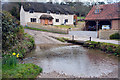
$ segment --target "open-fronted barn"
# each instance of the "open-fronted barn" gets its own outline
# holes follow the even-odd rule
[[[103,24],[104,25],[108,25],[110,29],[115,30],[119,30],[120,28],[120,2],[118,3],[109,4],[101,5],[93,6],[93,7],[88,14],[85,19],[86,29],[87,30],[92,30],[93,29],[94,30],[98,30],[102,29]],[[92,29],[90,29],[91,27]]]

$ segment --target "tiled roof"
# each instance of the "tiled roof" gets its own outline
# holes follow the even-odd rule
[[[88,14],[85,19],[86,20],[107,20],[116,19],[120,19],[120,1],[119,3],[107,4],[103,5],[99,5],[99,9],[101,10],[100,13],[95,13],[96,7],[97,6],[93,6],[93,7]]]

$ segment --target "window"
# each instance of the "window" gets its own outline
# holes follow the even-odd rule
[[[59,19],[56,19],[56,22],[59,22]]]
[[[31,18],[31,22],[36,22],[36,18]]]
[[[59,14],[59,12],[56,12],[56,14]]]
[[[68,19],[65,19],[65,22],[68,22]]]
[[[96,9],[95,12],[96,13],[100,13],[100,9]]]
[[[30,10],[29,13],[33,13],[34,11],[35,10]]]
[[[50,14],[50,11],[47,11],[47,14]]]

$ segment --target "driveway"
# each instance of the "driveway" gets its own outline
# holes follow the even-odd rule
[[[87,38],[92,37],[93,38],[97,38],[97,32],[95,31],[69,31],[69,35],[73,35],[78,36],[83,38]]]

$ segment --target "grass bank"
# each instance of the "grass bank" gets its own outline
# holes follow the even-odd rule
[[[90,41],[86,41],[83,46],[91,49],[97,49],[101,50],[105,52],[114,54],[116,56],[120,56],[120,45],[109,43],[100,42]]]
[[[57,27],[69,29],[67,28],[75,28],[75,27],[68,25],[54,25]]]
[[[39,66],[29,63],[25,64],[17,64],[16,66],[12,66],[8,67],[7,65],[3,65],[3,69],[2,71],[3,75],[2,73],[2,78],[36,78],[39,73],[42,72],[42,68],[39,67]]]
[[[45,30],[37,28],[29,27],[25,27],[23,28],[33,30],[42,31],[49,32],[61,34],[66,34],[61,32],[56,32]]]
[[[2,78],[7,78],[4,80],[8,79],[9,80],[11,78],[33,78],[37,77],[37,75],[43,70],[40,67],[34,64],[21,64],[19,63],[19,59],[23,59],[24,56],[33,49],[34,49],[35,44],[34,39],[31,35],[29,35],[26,33],[24,33],[24,29],[23,26],[21,26],[19,21],[9,13],[5,11],[3,11],[1,12],[2,22]],[[1,66],[1,62],[0,64]],[[1,73],[1,69],[0,71]]]
[[[68,38],[60,37],[52,37],[62,42],[65,42],[69,40]]]

